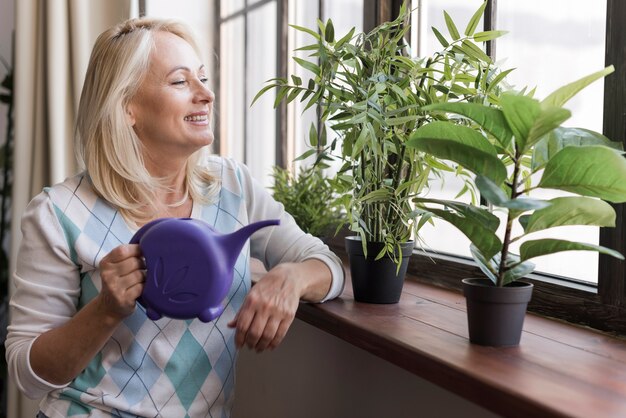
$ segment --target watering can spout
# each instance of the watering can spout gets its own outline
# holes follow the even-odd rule
[[[269,220],[266,220],[253,223],[243,227],[233,233],[221,236],[225,246],[228,250],[231,261],[231,265],[234,265],[244,245],[253,233],[262,228],[279,224],[281,222],[277,219],[273,219]]]

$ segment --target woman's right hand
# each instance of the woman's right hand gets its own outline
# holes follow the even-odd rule
[[[136,300],[142,293],[145,280],[145,263],[138,243],[117,246],[101,260],[100,265],[102,288],[98,296],[100,308],[108,315],[120,320],[132,314],[136,305]]]

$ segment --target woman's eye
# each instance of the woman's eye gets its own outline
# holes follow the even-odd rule
[[[203,84],[207,84],[208,80],[208,78],[206,77],[201,77],[199,78],[200,80]]]
[[[186,83],[186,81],[184,80],[177,80],[172,82],[173,85],[182,85]]]

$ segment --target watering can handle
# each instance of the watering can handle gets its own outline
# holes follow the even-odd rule
[[[129,243],[132,244],[139,244],[140,241],[143,235],[153,226],[161,222],[173,218],[161,218],[152,221],[142,226],[134,235],[131,239]]]

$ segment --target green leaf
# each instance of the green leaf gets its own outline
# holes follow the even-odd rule
[[[533,149],[532,163],[531,167],[534,172],[544,167],[551,158],[564,148],[570,146],[604,145],[617,150],[623,150],[623,146],[621,142],[615,142],[597,132],[581,128],[557,127],[537,143]]]
[[[472,36],[474,33],[483,15],[487,4],[487,0],[485,0],[482,5],[478,8],[469,21],[464,33],[467,36]]]
[[[535,268],[535,264],[529,261],[519,262],[520,257],[510,253],[509,254],[507,265],[511,265],[515,264],[513,268],[508,268],[505,272],[502,282],[502,286],[505,286],[510,283],[517,280],[522,278],[533,272]],[[497,255],[498,260],[500,259],[499,254]]]
[[[505,93],[500,97],[500,102],[504,116],[515,138],[516,144],[520,150],[524,150],[526,146],[526,142],[534,124],[541,112],[541,107],[538,101],[527,97],[509,93]]]
[[[364,196],[359,199],[364,203],[372,203],[381,201],[385,201],[389,200],[390,196],[390,190],[384,188],[378,189],[371,192]]]
[[[543,137],[558,127],[566,120],[570,118],[571,112],[567,109],[552,107],[542,107],[541,111],[538,117],[535,121],[528,135],[523,152],[529,150]]]
[[[450,223],[460,230],[463,234],[467,236],[470,240],[478,249],[482,253],[486,259],[489,259],[501,250],[502,244],[496,234],[487,228],[483,224],[472,217],[465,217],[443,209],[429,208],[427,210],[436,216]]]
[[[283,99],[289,92],[292,89],[288,86],[281,86],[279,89],[274,102],[274,108],[277,108],[280,103]]]
[[[311,156],[316,154],[318,150],[314,149],[310,149],[306,151],[298,157],[293,160],[296,161],[301,161],[306,159]]]
[[[502,281],[501,286],[505,286],[514,281],[524,277],[530,273],[535,269],[535,265],[529,261],[520,262],[520,257],[512,253],[508,253],[505,265],[505,272]],[[501,254],[497,254],[488,260],[478,250],[475,246],[471,245],[470,250],[474,259],[482,270],[496,286],[498,281],[497,276],[501,266],[500,267]]]
[[[307,33],[314,37],[315,39],[320,40],[322,40],[321,39],[320,35],[316,32],[312,30],[305,27],[300,26],[291,24],[289,26],[299,31]]]
[[[296,86],[298,86],[302,85],[302,79],[299,77],[295,75],[291,75],[292,80]]]
[[[544,201],[527,198],[523,198],[509,199],[503,190],[489,179],[482,175],[477,175],[475,183],[480,192],[482,197],[486,199],[490,203],[496,206],[502,207],[513,210],[524,212],[524,211],[541,209],[547,207],[549,204]]]
[[[508,147],[513,135],[507,123],[501,110],[491,107],[473,103],[447,102],[449,103],[440,103],[424,106],[421,110],[428,111],[443,111],[462,115],[472,120],[478,124],[484,129],[496,138],[503,148]]]
[[[496,75],[493,79],[488,81],[488,87],[487,91],[490,91],[502,81],[508,74],[514,70],[515,69],[507,69],[509,70],[502,71]]]
[[[414,198],[413,202],[418,204],[431,203],[444,206],[449,209],[451,209],[465,217],[471,218],[482,224],[487,229],[495,233],[500,224],[500,219],[488,210],[484,208],[473,205],[455,201],[440,199],[418,198]]]
[[[318,143],[318,135],[316,127],[314,123],[312,123],[310,127],[309,134],[309,142],[312,147],[317,147]]]
[[[445,23],[451,36],[454,40],[458,40],[460,37],[460,35],[456,26],[452,19],[446,11],[443,11]]]
[[[443,47],[446,48],[450,45],[449,44],[445,38],[435,27],[431,27],[432,30],[434,34]]]
[[[561,107],[581,90],[593,82],[610,74],[614,71],[614,66],[610,65],[604,69],[584,77],[580,79],[561,87],[552,93],[541,102],[541,106],[554,107]]]
[[[269,90],[273,88],[281,86],[278,84],[272,84],[264,87],[256,94],[250,106],[254,105],[255,102],[265,93]]]
[[[418,118],[417,116],[409,115],[410,116],[405,116],[387,119],[385,123],[389,126],[393,126],[400,125],[408,123],[415,123]]]
[[[550,200],[550,206],[536,211],[523,221],[520,219],[525,233],[530,233],[558,226],[571,225],[590,225],[602,227],[615,227],[615,212],[611,205],[601,200],[587,197],[576,197],[561,197]]]
[[[489,31],[479,32],[473,35],[473,38],[475,42],[484,42],[492,40],[500,37],[508,33],[508,31],[494,30]]]
[[[440,159],[451,160],[459,164],[476,174],[480,173],[488,177],[497,184],[501,184],[506,178],[506,168],[496,155],[496,150],[481,134],[470,128],[446,122],[435,121],[422,126],[410,136],[407,146],[416,148],[421,151],[431,154]]]
[[[471,244],[470,247],[470,251],[474,259],[483,273],[495,284],[497,283],[497,273],[498,267],[493,261],[493,257],[491,260],[487,260],[478,249],[475,245]]]
[[[520,249],[520,255],[522,260],[526,260],[537,257],[565,251],[594,251],[614,257],[622,260],[624,259],[623,255],[616,251],[602,246],[570,241],[555,239],[540,239],[536,240],[530,240],[521,244]]]
[[[479,47],[474,43],[467,40],[464,40],[462,43],[461,49],[468,55],[475,58],[479,61],[487,63],[491,63],[492,61],[490,57]]]
[[[545,208],[549,206],[549,203],[545,201],[536,199],[520,197],[503,202],[500,206],[514,211],[523,212],[531,210],[537,210]]]
[[[320,71],[320,67],[313,63],[297,57],[293,57],[293,60],[297,62],[299,65],[308,70],[312,72],[316,75],[319,75]]]
[[[503,190],[499,186],[493,182],[488,178],[480,174],[478,174],[475,179],[475,183],[482,197],[490,203],[497,206],[501,206],[505,202],[509,200],[507,196]]]
[[[538,187],[563,190],[586,196],[597,197],[615,203],[621,203],[626,202],[626,160],[618,151],[604,146],[594,145],[595,146],[566,147],[556,154],[547,164]]]
[[[331,19],[328,19],[326,25],[324,34],[325,36],[325,41],[329,43],[335,42],[334,41],[334,27]]]
[[[356,29],[355,27],[352,27],[350,31],[335,44],[335,51],[339,50],[345,43],[352,39],[352,35],[353,36]]]

